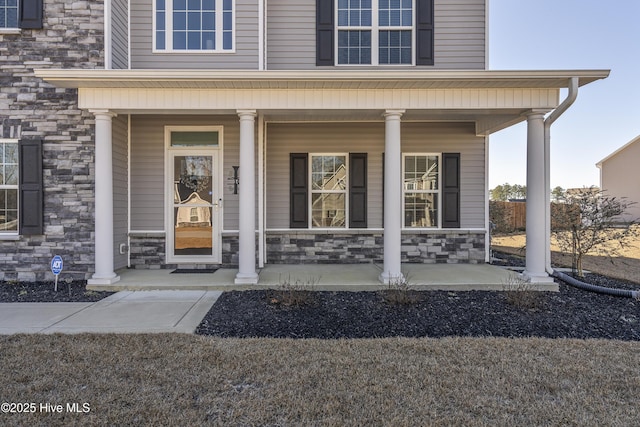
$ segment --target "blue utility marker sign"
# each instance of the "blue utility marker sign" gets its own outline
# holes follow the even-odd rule
[[[54,275],[59,275],[63,269],[63,261],[61,257],[57,255],[55,256],[54,256],[51,262],[51,270]]]

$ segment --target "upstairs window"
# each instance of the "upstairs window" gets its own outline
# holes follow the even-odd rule
[[[235,0],[154,0],[154,52],[234,52],[235,14]]]
[[[11,29],[19,27],[18,16],[18,0],[0,0],[0,28],[11,28]]]
[[[414,57],[414,0],[337,0],[337,64],[342,65],[413,65]]]

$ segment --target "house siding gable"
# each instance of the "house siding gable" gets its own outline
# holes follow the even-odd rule
[[[640,141],[636,141],[603,162],[601,166],[601,184],[602,188],[608,196],[614,196],[619,198],[626,197],[628,202],[635,202],[636,204],[630,207],[624,219],[628,221],[640,219],[640,187],[638,184],[640,181],[640,173],[638,169],[638,164],[640,161]]]

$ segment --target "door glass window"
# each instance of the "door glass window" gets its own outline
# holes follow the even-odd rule
[[[213,161],[212,156],[200,155],[174,155],[174,255],[204,255],[211,256],[213,252],[212,215],[213,204]]]
[[[219,133],[215,131],[171,131],[171,147],[188,147],[192,146],[197,147],[217,147],[219,144]]]

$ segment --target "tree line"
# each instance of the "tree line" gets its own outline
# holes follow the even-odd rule
[[[526,199],[527,191],[526,185],[522,185],[516,184],[512,185],[506,182],[505,184],[499,185],[490,190],[490,199],[493,200],[498,201],[521,200]],[[551,190],[551,195],[552,201],[560,202],[565,198],[566,190],[560,186],[557,186]]]

